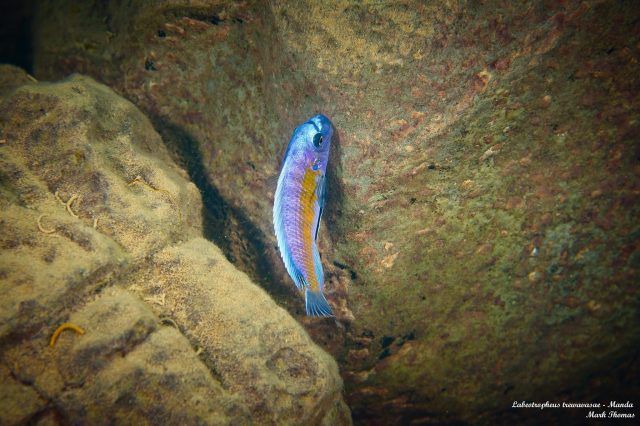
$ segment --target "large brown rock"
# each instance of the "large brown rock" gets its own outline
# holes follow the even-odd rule
[[[126,6],[96,2],[42,2],[37,21],[35,72],[39,78],[54,78],[82,70],[110,85],[151,115],[176,150],[192,155],[186,160],[200,187],[226,203],[224,214],[213,215],[228,226],[218,236],[228,257],[257,279],[292,313],[301,313],[299,298],[292,291],[277,255],[270,220],[270,182],[294,125],[320,110],[327,113],[337,126],[328,203],[320,241],[330,297],[343,328],[322,320],[306,324],[309,330],[338,356],[348,382],[349,397],[357,420],[387,422],[524,420],[526,410],[508,410],[514,400],[623,398],[630,390],[628,376],[637,370],[637,349],[640,339],[638,286],[638,160],[640,78],[637,69],[640,10],[630,2],[396,2],[219,2],[171,0],[157,3],[131,2]],[[567,410],[546,411],[581,423],[585,413]]]
[[[149,264],[129,277],[127,281],[128,288],[150,301],[157,315],[175,323],[191,341],[196,342],[204,362],[228,391],[241,397],[255,424],[278,424],[283,422],[299,424],[350,424],[349,412],[341,398],[342,382],[338,375],[335,362],[331,356],[312,343],[310,338],[285,310],[275,306],[271,298],[226,260],[220,249],[203,239],[194,239],[184,244],[170,247],[154,255]]]
[[[342,383],[335,360],[312,342],[304,329],[248,277],[233,266],[212,243],[202,239],[202,205],[198,190],[174,162],[147,118],[129,102],[90,78],[76,75],[58,83],[39,83],[13,67],[1,66],[0,71],[0,321],[0,423],[5,424],[350,424],[350,415],[342,397]],[[81,328],[77,333],[66,330],[50,343],[53,332],[65,321]]]
[[[28,335],[32,330],[61,317],[66,306],[99,289],[132,262],[138,262],[147,254],[167,245],[199,234],[201,229],[200,200],[197,188],[185,178],[184,172],[171,161],[158,135],[144,115],[129,102],[117,96],[109,89],[85,77],[76,76],[58,84],[31,84],[19,87],[5,96],[0,104],[2,181],[2,273],[3,277],[0,340]]]

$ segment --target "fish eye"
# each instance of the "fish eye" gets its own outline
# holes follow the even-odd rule
[[[316,133],[313,138],[313,145],[317,148],[318,148],[322,145],[323,141],[323,138],[321,134],[320,133]]]

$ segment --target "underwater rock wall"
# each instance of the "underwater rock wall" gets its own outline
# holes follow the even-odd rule
[[[272,180],[294,126],[319,110],[329,115],[338,129],[330,171],[329,199],[320,237],[329,297],[343,329],[328,321],[303,321],[314,338],[336,355],[347,383],[348,398],[357,422],[523,421],[524,411],[507,411],[513,400],[579,399],[599,395],[609,400],[617,389],[627,390],[637,363],[640,339],[638,278],[639,176],[640,10],[631,2],[589,1],[541,2],[384,2],[313,1],[233,2],[169,0],[155,3],[42,2],[36,22],[35,74],[39,78],[59,78],[71,72],[84,72],[112,87],[147,112],[173,151],[187,140],[197,145],[199,169],[238,219],[225,222],[226,254],[294,315],[303,311],[278,259],[271,227]],[[580,423],[582,414],[564,410],[545,413]]]
[[[198,189],[168,155],[168,151],[146,117],[134,105],[87,77],[74,75],[58,83],[39,83],[16,67],[0,67],[0,358],[0,424],[286,424],[351,424],[350,413],[342,398],[342,382],[334,358],[315,345],[303,328],[250,279],[229,263],[217,247],[202,238],[202,203]],[[70,324],[57,337],[54,331],[64,323]]]

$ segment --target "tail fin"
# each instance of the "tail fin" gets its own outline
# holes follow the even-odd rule
[[[305,291],[305,300],[306,314],[309,316],[333,316],[332,311],[328,303],[321,290],[314,292],[308,286]]]

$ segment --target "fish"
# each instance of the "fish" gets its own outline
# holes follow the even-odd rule
[[[317,243],[318,232],[326,198],[327,188],[326,173],[334,127],[331,121],[322,114],[318,114],[298,126],[294,131],[288,145],[279,174],[274,198],[273,213],[273,223],[279,251],[287,271],[297,288],[305,292],[305,308],[307,316],[334,316],[331,308],[323,293],[324,283],[324,274]]]

